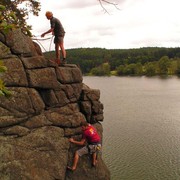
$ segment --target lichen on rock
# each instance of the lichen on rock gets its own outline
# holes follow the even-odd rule
[[[103,121],[103,105],[100,101],[100,91],[90,88],[83,83],[83,79],[81,71],[76,65],[67,64],[63,67],[49,62],[37,48],[37,44],[33,43],[31,39],[23,34],[17,29],[6,34],[0,33],[0,57],[4,64],[9,70],[1,77],[12,94],[9,98],[0,96],[0,175],[1,179],[14,180],[18,179],[29,180],[77,180],[81,179],[92,180],[109,180],[110,176],[109,171],[104,163],[101,154],[98,158],[99,162],[96,168],[91,167],[89,156],[82,157],[75,173],[70,172],[65,168],[72,162],[74,151],[79,147],[70,145],[68,138],[72,136],[80,138],[81,131],[80,126],[81,122],[85,120],[97,127],[98,131],[102,136],[102,126],[100,121]]]

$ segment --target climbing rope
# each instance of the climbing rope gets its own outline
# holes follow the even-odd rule
[[[37,38],[41,36],[34,36],[33,35],[32,40],[38,41],[36,42],[43,48],[46,53],[47,51],[41,43],[40,41],[43,41],[51,39],[49,48],[49,52],[51,50],[52,40],[53,40],[53,36],[46,38],[41,39],[43,38]]]

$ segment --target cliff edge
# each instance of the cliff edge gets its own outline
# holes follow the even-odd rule
[[[81,121],[86,118],[88,122],[92,124],[97,128],[101,135],[103,129],[100,121],[103,121],[103,106],[100,100],[100,91],[95,89],[90,88],[84,84],[81,71],[76,65],[68,64],[62,67],[57,66],[56,64],[44,58],[40,49],[31,39],[23,34],[18,29],[5,34],[0,31],[0,59],[8,69],[1,77],[12,94],[10,98],[0,96],[0,179],[5,180],[110,180],[110,173],[103,161],[100,154],[98,158],[98,164],[96,168],[91,168],[91,160],[89,156],[85,156],[81,158],[78,164],[77,170],[74,173],[66,169],[67,165],[72,165],[73,156],[74,152],[78,147],[69,143],[68,138],[70,137],[81,138],[80,134],[81,130],[80,125]]]

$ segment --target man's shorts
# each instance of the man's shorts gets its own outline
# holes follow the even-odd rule
[[[85,146],[77,151],[78,155],[81,156],[82,156],[89,153],[92,154],[96,152],[99,152],[101,149],[101,144],[96,144],[98,145],[89,145]]]
[[[55,45],[57,43],[63,43],[64,39],[64,36],[55,36],[54,41]]]

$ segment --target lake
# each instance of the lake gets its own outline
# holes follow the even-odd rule
[[[103,158],[111,173],[111,180],[180,180],[180,78],[174,76],[165,78],[155,77],[147,78],[149,77],[93,77],[85,76],[82,81],[91,88],[94,89],[99,89],[101,92],[101,96],[100,100],[104,105],[104,120],[102,123],[104,129],[103,136]]]

